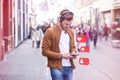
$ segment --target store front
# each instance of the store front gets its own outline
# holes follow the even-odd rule
[[[119,9],[115,9],[114,12],[114,20],[120,24],[120,7]]]
[[[4,38],[3,36],[4,40],[4,46],[5,44],[4,49],[5,53],[6,53],[12,50],[13,46],[12,48],[13,43],[12,40],[13,42],[12,29],[12,0],[3,0],[3,34]]]
[[[111,11],[105,11],[107,12],[103,12],[104,16],[103,20],[104,18],[104,23],[107,24],[108,27],[111,27],[112,18],[111,15]]]
[[[2,15],[3,11],[3,0],[0,0],[0,61],[4,59],[3,58],[4,54],[3,56],[4,52],[2,51],[4,51],[3,48],[4,44],[3,46],[3,13]]]

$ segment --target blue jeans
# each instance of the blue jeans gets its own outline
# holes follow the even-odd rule
[[[62,67],[62,69],[61,70],[52,68],[50,68],[52,80],[72,80],[72,78],[73,70],[71,66],[67,67]]]
[[[90,47],[90,41],[92,40],[88,39],[87,43],[86,41],[86,46]]]

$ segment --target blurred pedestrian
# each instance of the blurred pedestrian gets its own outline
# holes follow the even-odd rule
[[[45,33],[48,27],[47,22],[43,22],[43,25],[40,27],[42,27],[43,35]]]
[[[82,25],[83,24],[79,24],[76,28],[76,36],[86,36],[86,33]],[[80,42],[77,42],[77,51],[80,52],[80,48],[81,44]]]
[[[81,32],[82,28],[81,24],[79,24],[76,28],[76,36],[78,36],[82,35],[82,30]],[[80,49],[80,43],[77,42],[77,50],[79,53]]]
[[[36,33],[35,37],[36,35],[36,45],[38,49],[40,47],[41,39],[42,41],[42,36],[43,34],[41,29],[39,25],[38,25],[35,32]]]
[[[104,27],[103,27],[105,40],[106,42],[108,38],[108,31],[109,31],[106,23]]]
[[[74,34],[72,30],[70,28],[71,22],[72,24],[73,17],[73,13],[70,11],[66,9],[62,11],[61,11],[59,19],[59,22],[52,27],[46,30],[46,31],[43,38],[42,47],[42,54],[47,57],[48,61],[48,67],[50,67],[50,69],[52,80],[72,80],[73,70],[75,67],[74,62],[73,64],[73,59],[77,58],[76,57],[76,50],[74,38]]]
[[[28,39],[31,39],[31,34],[33,29],[31,21],[31,17],[30,19],[29,26],[29,32]]]
[[[90,40],[91,42],[90,34],[91,36],[90,29],[90,24],[87,24],[86,27],[85,34],[86,32],[87,39],[86,46],[90,47]]]
[[[36,39],[36,35],[34,27],[31,32],[32,45],[32,47],[35,47]]]
[[[97,28],[95,26],[93,29],[93,43],[95,49],[96,47],[98,36]]]
[[[103,30],[103,26],[100,26],[98,31],[99,35],[99,40],[102,41],[104,31]]]

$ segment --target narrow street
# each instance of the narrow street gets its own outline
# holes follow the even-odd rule
[[[91,48],[90,53],[80,53],[80,55],[76,61],[77,69],[75,71],[74,76],[74,80],[119,80],[120,78],[120,71],[119,73],[120,69],[120,61],[119,63],[120,57],[119,59],[120,53],[119,54],[120,50],[119,48],[115,48],[111,46],[110,40],[108,41],[106,41],[102,40],[104,41],[99,41],[97,45],[97,47],[98,48],[94,49],[91,41]],[[80,65],[79,62],[78,63],[80,57],[88,57],[90,60],[90,65]]]
[[[75,34],[76,38],[76,44],[78,52],[78,56],[74,60],[76,67],[73,71],[73,80],[120,80],[120,0],[56,0],[4,0],[0,0],[0,80],[51,80],[50,70],[47,66],[47,58],[42,55],[41,47],[39,43],[42,39],[47,29],[53,27],[58,27],[61,29],[54,28],[47,32],[45,40],[45,46],[50,47],[46,45],[47,41],[48,43],[53,45],[51,47],[55,49],[49,49],[56,51],[59,49],[59,51],[66,54],[62,56],[67,59],[71,56],[66,55],[70,48],[72,52],[73,41],[73,36],[72,32],[67,29],[71,28]],[[49,62],[55,62],[54,66],[58,65],[57,60],[53,61],[52,60]],[[37,42],[36,46],[32,45],[32,40]],[[95,44],[98,37],[103,41],[98,40],[97,47]],[[90,42],[93,38],[95,47],[93,45],[93,41]],[[61,35],[65,30],[65,34]],[[58,43],[59,47],[55,47]],[[62,44],[59,42],[58,41],[62,41]],[[111,39],[114,44],[111,43]],[[112,46],[118,46],[118,48]],[[50,60],[52,57],[50,54]],[[66,66],[66,60],[65,61]],[[67,36],[66,34],[67,31]]]
[[[50,80],[49,77],[50,79],[49,75],[49,71],[47,67],[46,66],[46,58],[42,56],[40,49],[32,48],[32,42],[31,40],[27,40],[23,42],[19,47],[15,49],[12,53],[8,54],[5,55],[5,59],[0,63],[0,80]]]
[[[47,62],[46,58],[41,54],[41,49],[33,48],[32,49],[31,43],[32,43],[30,39],[29,39],[25,41],[19,46],[19,47],[15,49],[12,53],[8,54],[5,55],[5,59],[0,63],[0,80],[51,80],[50,75],[49,68],[46,66]],[[120,78],[120,61],[119,63],[120,57],[119,59],[120,53],[119,54],[120,50],[119,48],[113,48],[110,43],[110,41],[105,42],[104,40],[98,42],[97,47],[98,48],[94,49],[92,43],[91,41],[91,46],[90,53],[78,53],[80,54],[75,61],[76,67],[76,68],[74,71],[73,80],[119,80]],[[90,59],[90,64],[88,65],[80,65],[79,62],[79,58],[81,57],[86,57]]]

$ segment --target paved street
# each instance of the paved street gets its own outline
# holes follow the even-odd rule
[[[78,53],[80,54],[75,61],[76,67],[76,68],[74,71],[73,80],[120,80],[120,60],[119,55],[120,57],[120,49],[118,48],[113,48],[110,43],[111,42],[106,42],[103,40],[104,41],[99,41],[96,49],[95,50],[93,46],[91,41],[90,53]],[[41,49],[32,48],[31,44],[31,40],[26,40],[17,48],[12,52],[10,54],[6,54],[5,57],[5,59],[1,62],[0,63],[0,80],[51,80],[49,70],[50,69],[46,67],[46,62],[47,64],[46,58],[42,56],[41,51]],[[90,60],[90,64],[88,65],[80,65],[79,62],[79,58],[81,57],[88,57]]]
[[[120,48],[115,48],[111,46],[110,40],[108,41],[106,41],[102,40],[104,41],[99,41],[97,45],[97,47],[95,50],[91,41],[91,46],[90,53],[80,53],[80,56],[76,59],[78,60],[75,60],[77,67],[74,72],[74,80],[120,80],[120,61],[119,63],[120,59],[119,57],[120,55]],[[78,63],[80,57],[88,57],[90,60],[90,65],[86,66],[84,65],[80,65],[79,62]]]
[[[5,57],[4,62],[3,60],[0,64],[0,80],[50,80],[49,73],[49,71],[47,67],[46,66],[46,58],[42,56],[41,51],[40,53],[40,49],[32,48],[31,43],[32,45],[31,40],[27,40],[24,42],[16,49],[11,53],[10,54],[6,54]]]

